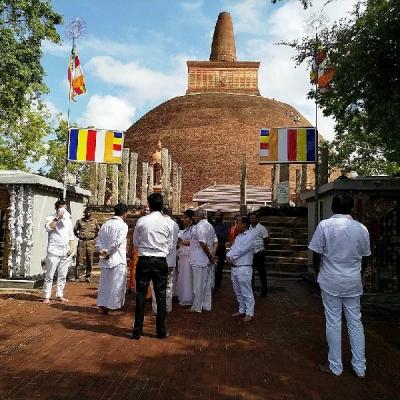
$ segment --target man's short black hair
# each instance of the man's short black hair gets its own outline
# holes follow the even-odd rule
[[[58,210],[61,206],[65,206],[66,204],[66,202],[64,200],[60,199],[58,200],[57,200],[55,204],[55,208]]]
[[[245,223],[248,228],[250,224],[250,222],[249,217],[245,215],[237,215],[235,218],[235,220],[240,220],[241,223]]]
[[[187,209],[183,214],[187,217],[191,219],[193,219],[194,215],[194,210],[192,209]]]
[[[350,194],[346,192],[342,192],[337,194],[333,197],[331,209],[334,214],[350,214],[352,209],[354,206],[354,202],[353,198]]]
[[[170,207],[166,205],[164,205],[162,209],[163,214],[170,216],[172,216],[172,211]]]
[[[88,207],[85,209],[85,213],[92,213],[92,208]]]
[[[249,218],[253,215],[255,216],[257,220],[259,220],[259,216],[258,213],[254,212],[249,212],[251,213],[248,213],[247,217]]]
[[[161,213],[163,206],[163,196],[159,193],[153,193],[148,196],[148,203],[150,211],[160,211]]]
[[[128,212],[128,208],[126,204],[124,203],[118,203],[118,204],[114,206],[114,212],[116,216],[122,216],[123,214]]]

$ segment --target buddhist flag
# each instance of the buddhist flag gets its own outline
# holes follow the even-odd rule
[[[317,137],[315,128],[264,128],[260,129],[259,144],[259,155],[260,163],[315,163],[316,159],[316,153]]]
[[[83,72],[79,59],[76,48],[77,47],[73,46],[71,51],[71,55],[68,68],[69,93],[69,99],[75,101],[75,97],[82,94],[86,92],[86,88],[85,83]]]
[[[119,131],[86,129],[71,128],[69,130],[68,153],[68,160],[70,161],[86,163],[90,162],[116,164],[121,164],[124,135],[124,132]]]
[[[335,72],[335,68],[330,64],[329,58],[324,48],[319,44],[317,44],[317,48],[316,48],[311,66],[310,78],[313,84],[317,84],[319,89],[327,89],[334,76]],[[315,41],[318,43],[318,36]]]

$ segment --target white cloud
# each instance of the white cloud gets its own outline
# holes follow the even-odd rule
[[[98,129],[114,129],[125,130],[129,128],[132,124],[136,108],[125,99],[109,95],[105,96],[93,95],[90,98],[85,111],[82,117],[79,121],[80,126],[94,126]]]
[[[178,55],[171,59],[171,63],[173,67],[171,72],[164,72],[147,68],[136,62],[129,62],[125,63],[110,56],[101,56],[93,57],[89,62],[87,67],[90,72],[103,81],[110,84],[122,87],[129,90],[129,96],[133,99],[138,107],[142,107],[145,104],[153,104],[185,93],[187,85],[187,71],[186,64],[187,56]]]
[[[309,74],[308,66],[306,64],[296,67],[292,58],[295,54],[294,50],[286,46],[276,46],[277,42],[294,40],[307,34],[307,21],[316,14],[325,13],[331,23],[345,16],[353,7],[357,0],[338,0],[323,7],[327,0],[314,0],[312,9],[304,10],[298,0],[289,0],[269,14],[265,16],[265,8],[259,7],[261,0],[243,0],[240,4],[241,6],[250,5],[251,12],[238,17],[251,28],[251,20],[254,20],[253,27],[262,24],[267,27],[267,31],[253,30],[253,37],[247,41],[247,45],[242,54],[249,60],[261,60],[259,80],[260,90],[263,96],[276,99],[292,105],[312,123],[315,124],[315,103],[307,98],[307,94],[310,89]],[[318,121],[319,131],[330,141],[334,136],[334,122],[332,118],[323,117],[321,110],[318,114]],[[234,19],[234,28],[236,32],[236,24]]]

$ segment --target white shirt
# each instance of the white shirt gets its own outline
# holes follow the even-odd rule
[[[48,243],[47,252],[53,255],[64,257],[67,256],[68,249],[68,245],[69,241],[74,241],[73,227],[70,215],[67,210],[65,210],[62,218],[57,221],[55,229],[50,229],[50,223],[54,221],[55,215],[47,217],[45,227],[48,234]]]
[[[249,228],[250,231],[254,231],[255,237],[254,253],[257,253],[261,251],[264,251],[264,239],[268,237],[269,236],[268,231],[266,227],[259,223],[257,225],[253,227],[251,224]]]
[[[165,217],[167,219],[170,225],[171,230],[172,234],[172,247],[168,254],[166,258],[167,264],[169,268],[174,268],[176,267],[177,255],[177,247],[179,231],[179,227],[177,223],[171,218],[168,216]]]
[[[252,267],[253,262],[255,239],[256,241],[254,230],[252,232],[247,230],[237,236],[231,248],[226,257],[231,261],[234,266],[247,266]]]
[[[189,261],[191,265],[203,267],[207,266],[211,263],[207,255],[204,251],[199,242],[205,243],[210,250],[212,249],[214,242],[218,242],[218,240],[213,227],[206,219],[202,219],[193,227],[192,232],[192,237],[190,241],[189,252]]]
[[[108,220],[101,226],[97,240],[97,245],[100,251],[106,250],[109,255],[107,259],[100,258],[99,265],[102,268],[112,268],[121,265],[126,265],[126,239],[128,231],[128,227],[121,217],[115,216]]]
[[[153,211],[148,215],[142,217],[138,220],[134,231],[133,240],[134,246],[137,248],[139,256],[143,256],[166,257],[171,249],[172,247],[172,231],[171,226],[167,218],[157,211]]]
[[[180,239],[183,241],[189,240],[190,241],[192,237],[192,230],[193,226],[189,226],[183,230],[180,230],[178,237]],[[189,255],[189,246],[184,245],[180,245],[178,251],[178,256],[181,257],[188,257]]]
[[[353,219],[350,215],[334,214],[331,218],[321,221],[318,226],[309,245],[309,249],[317,253],[321,254],[321,265],[317,280],[321,288],[333,296],[350,297],[361,295],[363,291],[361,276],[361,262],[363,256],[367,256],[371,255],[370,246],[369,234],[366,227]]]

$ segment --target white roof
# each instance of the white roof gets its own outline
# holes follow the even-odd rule
[[[10,185],[19,184],[35,185],[57,189],[62,190],[63,188],[63,184],[55,180],[38,175],[17,170],[0,170],[0,184]],[[91,196],[91,192],[82,188],[75,186],[67,185],[67,192],[78,194],[84,196]]]
[[[240,208],[240,185],[213,185],[194,194],[193,197],[193,202],[201,203],[199,207],[208,211],[215,211],[220,210],[224,212],[238,212]],[[253,211],[272,203],[272,191],[270,187],[254,186],[249,185],[246,189],[246,203],[248,211]]]

